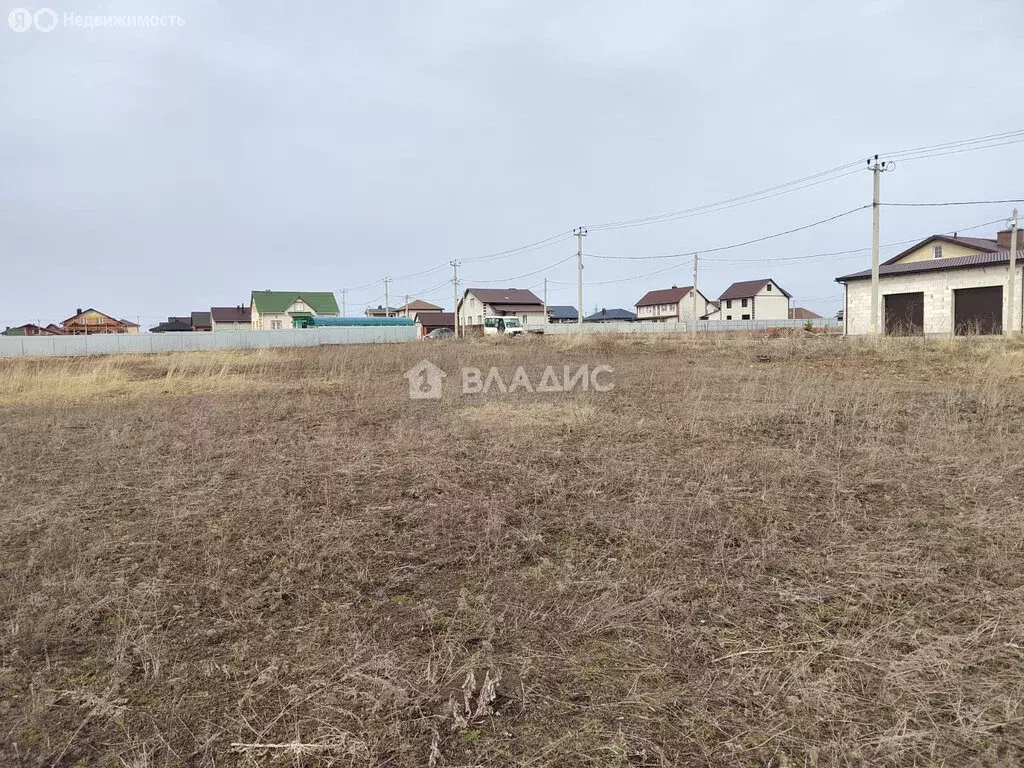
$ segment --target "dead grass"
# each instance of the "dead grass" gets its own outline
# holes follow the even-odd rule
[[[796,334],[773,339],[590,337],[48,361],[14,360],[0,365],[0,764],[16,766],[470,766],[791,766],[1018,765],[1024,762],[1024,448],[1024,345],[897,339],[879,345]],[[615,370],[612,392],[461,396],[449,385],[441,402],[408,400],[402,373],[424,355],[452,373],[462,365],[538,374],[546,366],[610,364]]]

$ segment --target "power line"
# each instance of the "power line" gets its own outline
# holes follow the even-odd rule
[[[1015,129],[1015,130],[968,139],[960,140],[884,153],[880,156],[891,159],[903,155],[915,154],[921,152],[947,149],[1024,135],[1024,129]]]
[[[696,252],[703,254],[719,252],[751,245],[802,231],[828,223],[871,207],[870,205],[865,204],[817,221],[797,227],[745,241],[724,246],[709,248],[697,248],[687,249],[687,254],[669,254],[653,256],[609,256],[593,254],[585,254],[589,257],[600,259],[627,260],[635,261],[665,259],[672,259]]]
[[[595,231],[636,227],[696,216],[759,202],[839,179],[860,172],[862,165],[858,160],[787,182],[716,202],[677,211],[637,218],[591,225],[587,228]],[[886,153],[883,157],[904,160],[916,160],[1024,142],[1024,128],[1010,131]],[[1000,138],[1011,140],[999,142]]]
[[[629,228],[702,215],[706,213],[716,212],[769,199],[802,189],[842,178],[860,172],[860,162],[854,162],[802,178],[717,202],[677,211],[635,219],[587,226],[596,231]]]
[[[1009,141],[998,143],[988,144],[981,146],[970,146],[963,148],[950,151],[938,152],[897,158],[901,162],[905,162],[959,154],[963,153],[1017,144],[1024,142],[1024,137]]]
[[[512,277],[494,280],[470,280],[462,279],[461,282],[468,284],[472,283],[477,284],[483,284],[506,283],[532,276],[554,268],[572,259],[576,259],[578,255],[574,253],[569,256],[540,269],[520,275]]]
[[[1011,199],[1007,200],[992,200],[970,201],[951,201],[939,202],[917,203],[883,202],[878,203],[883,206],[900,207],[934,207],[957,206],[987,205],[992,204],[1011,204],[1024,202],[1024,200],[1018,199]]]
[[[779,262],[809,260],[819,258],[830,258],[836,256],[850,257],[871,251],[871,246],[862,248],[787,257],[747,259],[714,259],[709,264],[758,263],[769,264]],[[606,285],[630,282],[670,272],[679,266],[682,259],[693,256],[689,253],[675,255],[676,262],[664,268],[652,272],[621,278],[587,283],[587,285]],[[942,234],[965,232],[1003,222],[1003,218],[952,229]],[[891,248],[920,242],[928,236],[882,244],[880,248]],[[549,284],[555,285],[574,286],[575,283],[553,280],[549,280]]]

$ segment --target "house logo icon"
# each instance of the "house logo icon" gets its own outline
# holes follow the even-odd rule
[[[440,368],[427,360],[423,360],[405,372],[404,377],[409,381],[409,399],[440,399],[442,391],[442,380],[448,375]]]

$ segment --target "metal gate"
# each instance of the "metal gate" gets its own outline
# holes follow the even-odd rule
[[[954,329],[956,335],[997,335],[1002,333],[1003,297],[1002,285],[976,288],[954,290]]]
[[[884,302],[885,320],[884,327],[886,335],[894,336],[923,335],[923,292],[915,293],[889,294],[884,296]]]

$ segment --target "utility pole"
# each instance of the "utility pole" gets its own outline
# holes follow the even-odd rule
[[[389,294],[388,286],[391,280],[389,277],[384,277],[383,280],[385,301],[384,306],[385,313],[385,317],[390,317]]]
[[[342,315],[343,317],[347,316],[346,297],[347,291],[348,290],[344,288],[340,290],[342,297]]]
[[[698,254],[694,252],[693,261],[693,279],[691,291],[692,301],[692,315],[690,331],[691,339],[695,340],[696,336],[697,312],[697,285],[698,263]]]
[[[1016,289],[1016,274],[1017,264],[1016,260],[1018,229],[1018,209],[1014,208],[1012,215],[1010,230],[1011,230],[1009,262],[1008,291],[1008,304],[1007,313],[1008,325],[1006,335],[1012,335],[1016,333],[1017,327],[1015,315]]]
[[[577,266],[578,274],[578,315],[577,322],[578,326],[582,331],[583,307],[583,239],[587,234],[587,230],[581,226],[573,230],[578,240]]]
[[[453,286],[453,316],[455,337],[458,338],[460,329],[458,310],[458,268],[461,262],[453,260],[449,263],[453,268],[453,276],[452,280]]]
[[[892,162],[880,162],[877,153],[873,159],[868,158],[867,163],[873,174],[872,231],[871,301],[870,335],[878,338],[879,332],[880,301],[879,292],[879,248],[880,176],[882,172],[892,170],[896,164]],[[844,322],[848,323],[848,318],[844,318]]]
[[[544,313],[544,322],[547,323],[548,321],[548,308],[547,294],[548,280],[545,276],[544,281],[543,295]]]
[[[406,294],[405,297],[405,317],[408,318],[409,314],[409,298],[410,298],[408,294]]]

